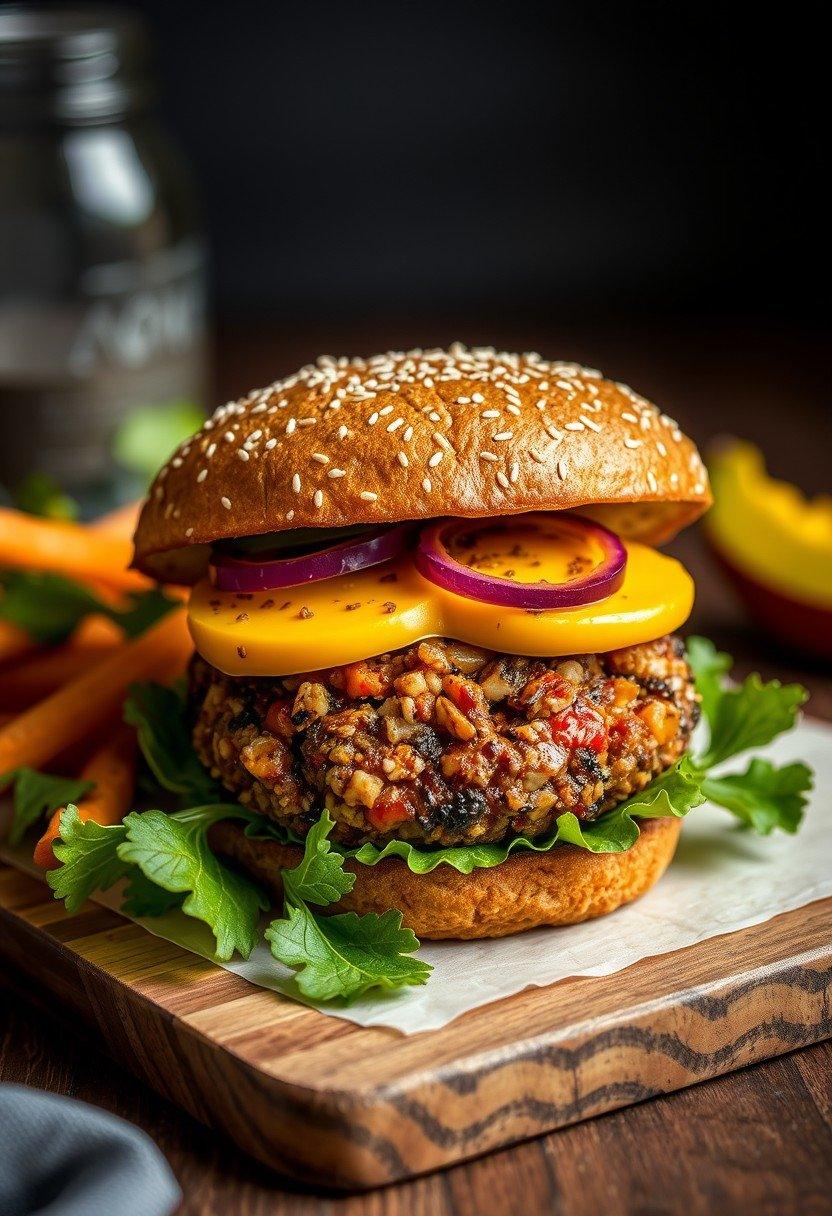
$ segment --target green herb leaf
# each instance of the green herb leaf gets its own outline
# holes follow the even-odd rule
[[[706,721],[712,725],[715,709],[722,697],[727,676],[732,664],[731,656],[723,652],[718,652],[710,639],[698,636],[690,636],[686,642],[687,657],[694,677],[696,689],[701,698],[701,705]]]
[[[710,737],[707,749],[704,754],[695,758],[696,768],[707,770],[742,752],[768,744],[778,735],[794,726],[799,708],[806,700],[807,692],[801,685],[782,685],[777,679],[764,684],[757,673],[748,677],[738,689],[723,689],[719,698],[712,703],[710,711]]]
[[[328,1000],[338,997],[354,997],[372,988],[392,989],[408,985],[424,985],[432,970],[429,964],[410,956],[420,944],[411,930],[402,928],[402,914],[391,909],[381,915],[370,913],[360,917],[353,912],[329,916],[316,916],[305,906],[289,905],[286,919],[273,921],[265,933],[274,958],[297,970],[297,980],[300,990],[311,999]]]
[[[342,895],[352,890],[356,877],[343,869],[344,856],[333,851],[328,837],[335,823],[325,808],[317,822],[310,830],[305,841],[303,859],[295,868],[283,871],[282,876],[286,899],[294,903],[311,903],[323,906],[337,902]]]
[[[264,893],[251,880],[225,867],[211,851],[206,840],[207,832],[212,823],[229,818],[246,818],[246,812],[237,805],[202,806],[173,816],[155,810],[127,815],[124,824],[127,839],[117,848],[120,860],[137,866],[152,883],[172,893],[184,893],[183,912],[207,924],[215,935],[217,957],[223,961],[230,959],[236,950],[247,959],[258,942],[259,913],[269,906]]]
[[[57,869],[47,872],[46,878],[56,897],[63,900],[68,911],[75,912],[96,891],[108,890],[128,872],[128,866],[119,858],[118,849],[127,836],[124,825],[101,826],[92,821],[81,822],[76,805],[69,805],[62,815],[60,823],[60,839],[53,844],[53,852],[61,864]]]
[[[29,514],[57,520],[73,521],[77,519],[79,514],[79,505],[75,500],[63,492],[58,482],[48,474],[36,472],[29,475],[16,490],[14,494],[14,503],[17,508]]]
[[[708,799],[730,810],[742,822],[762,835],[768,835],[775,828],[794,834],[799,828],[807,801],[806,792],[813,788],[813,773],[804,763],[794,763],[778,768],[766,759],[754,758],[744,772],[715,778],[706,777],[702,785],[703,792]]]
[[[22,628],[36,641],[42,644],[56,644],[67,639],[83,618],[91,614],[101,614],[118,623],[129,637],[137,636],[174,607],[176,603],[155,588],[132,597],[127,609],[117,610],[105,603],[80,584],[55,573],[16,570],[4,572],[1,579],[3,592],[0,602],[0,618]]]
[[[136,728],[140,749],[156,779],[163,788],[178,795],[186,805],[202,805],[217,802],[219,788],[196,756],[185,721],[184,697],[178,690],[150,682],[131,684],[124,707],[124,720]]]
[[[302,862],[282,874],[285,899],[285,918],[273,921],[265,934],[275,958],[298,971],[298,986],[308,997],[324,1001],[336,997],[352,997],[373,987],[390,988],[425,983],[431,969],[427,964],[409,957],[420,945],[412,931],[402,928],[402,914],[391,909],[383,914],[317,916],[307,905],[307,901],[323,906],[336,902],[354,886],[355,876],[343,869],[345,855],[333,850],[328,838],[335,824],[326,809],[307,835]]]
[[[13,845],[19,843],[26,831],[44,815],[72,803],[76,803],[93,789],[93,782],[59,776],[42,772],[24,766],[0,778],[0,789],[14,783],[13,818],[8,841]]]
[[[134,408],[120,426],[114,439],[114,454],[120,464],[148,481],[182,441],[200,429],[205,421],[204,412],[195,404],[186,400],[174,400],[167,403]]]
[[[122,909],[128,916],[143,917],[161,916],[182,905],[184,896],[181,892],[170,892],[152,882],[137,866],[131,866],[122,904]]]

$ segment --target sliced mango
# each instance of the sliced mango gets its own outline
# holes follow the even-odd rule
[[[705,530],[721,558],[747,580],[795,602],[832,612],[832,498],[825,495],[810,500],[795,486],[769,477],[761,452],[751,444],[735,440],[716,451],[708,462],[715,502],[704,522]]]

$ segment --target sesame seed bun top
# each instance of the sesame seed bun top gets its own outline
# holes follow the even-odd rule
[[[577,364],[454,344],[449,350],[393,352],[364,359],[323,357],[284,379],[219,408],[198,434],[183,443],[156,477],[136,531],[134,565],[150,574],[170,581],[193,581],[203,570],[211,541],[289,529],[428,519],[440,516],[483,517],[546,509],[582,509],[626,536],[660,544],[701,514],[711,502],[705,469],[696,449],[674,421],[629,388]]]

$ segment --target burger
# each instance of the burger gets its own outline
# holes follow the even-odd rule
[[[700,703],[679,631],[690,614],[695,589],[683,566],[657,550],[711,503],[706,473],[695,446],[673,420],[630,388],[574,363],[457,345],[352,359],[322,357],[296,373],[220,408],[172,457],[154,482],[135,535],[135,566],[163,582],[192,583],[188,619],[196,650],[188,678],[189,723],[196,755],[228,795],[275,827],[262,835],[231,819],[211,826],[210,847],[280,898],[285,870],[298,866],[309,833],[326,813],[331,841],[356,879],[336,904],[339,912],[402,912],[404,924],[423,938],[491,938],[542,925],[567,925],[605,914],[645,893],[664,872],[676,848],[682,819],[648,809],[689,744]],[[604,833],[616,822],[618,847]]]

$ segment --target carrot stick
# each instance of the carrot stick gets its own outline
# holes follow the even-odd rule
[[[94,783],[94,787],[78,807],[79,817],[83,822],[91,820],[103,826],[120,823],[130,808],[134,791],[137,754],[136,730],[121,723],[92,754],[80,773],[80,778]],[[53,813],[46,830],[34,849],[34,862],[44,870],[55,868],[59,863],[53,852],[53,844],[60,834],[60,818],[64,808],[60,808]]]
[[[26,631],[8,621],[0,620],[0,664],[16,661],[37,650],[37,645]]]
[[[113,587],[126,590],[136,590],[148,587],[148,581],[139,573],[127,569],[132,557],[132,548],[126,538],[67,522],[46,520],[10,509],[0,508],[0,566],[56,572],[81,579],[102,581]]]
[[[17,717],[10,723],[0,729],[0,776],[22,766],[41,768],[67,747],[92,735],[107,723],[121,717],[121,705],[126,687],[136,680],[147,678],[169,678],[183,669],[192,648],[184,609],[175,609],[141,635]]]
[[[116,623],[101,615],[91,615],[83,620],[66,643],[46,650],[12,666],[0,676],[0,709],[20,712],[35,704],[84,672],[92,665],[124,644],[124,633]]]
[[[91,529],[130,540],[135,530],[144,500],[137,500],[118,507],[111,511],[91,521],[87,526]]]

